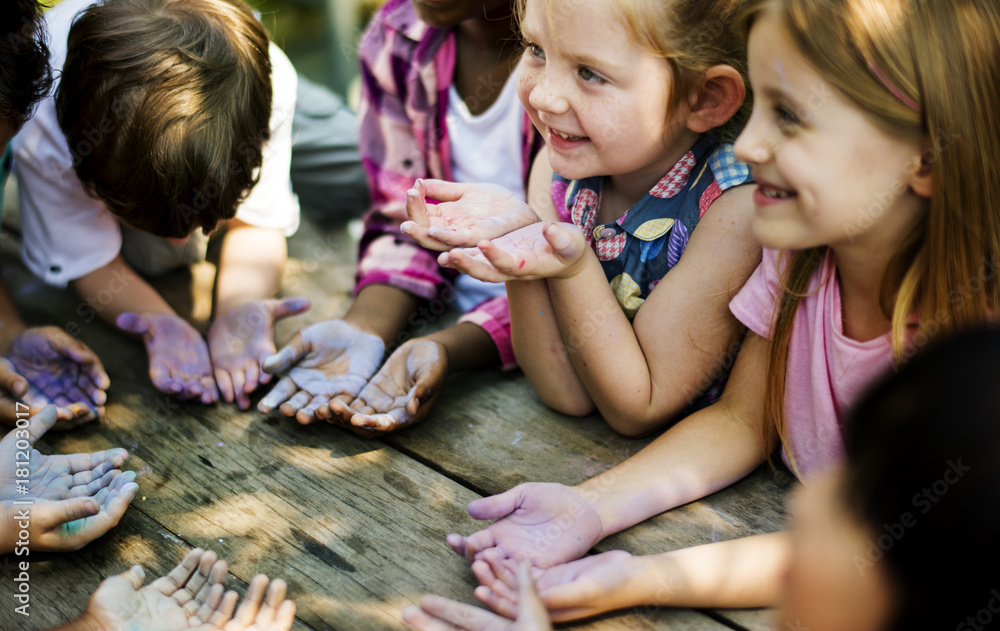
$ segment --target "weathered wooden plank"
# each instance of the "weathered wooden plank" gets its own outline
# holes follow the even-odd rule
[[[597,414],[580,420],[555,413],[540,403],[524,376],[486,370],[450,378],[436,408],[420,425],[387,438],[386,442],[436,467],[487,495],[500,492],[526,481],[552,481],[573,485],[613,467],[646,446],[653,438],[626,439],[615,434]],[[601,542],[596,550],[623,549],[639,554],[648,554],[781,529],[784,523],[784,503],[793,479],[788,475],[763,466],[742,481],[703,500],[672,510]],[[718,611],[721,616],[749,629],[770,629],[772,614],[764,610]]]

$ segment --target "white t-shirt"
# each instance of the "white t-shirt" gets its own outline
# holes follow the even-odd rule
[[[522,133],[524,110],[516,94],[516,76],[512,75],[506,82],[495,102],[484,112],[477,116],[472,115],[453,84],[449,87],[449,101],[446,122],[451,145],[453,174],[456,182],[492,183],[505,187],[523,199],[522,164]],[[463,274],[456,279],[457,308],[465,312],[487,299],[505,295],[505,285],[501,283],[486,283]]]
[[[112,261],[121,249],[122,237],[118,221],[100,200],[88,195],[72,167],[72,158],[66,138],[58,125],[54,97],[50,95],[39,104],[36,114],[15,137],[12,143],[16,173],[18,178],[24,242],[23,257],[30,270],[49,284],[63,286],[102,267]],[[286,235],[294,234],[299,222],[299,204],[290,184],[291,130],[298,76],[289,60],[277,46],[270,44],[273,100],[270,124],[271,137],[264,147],[259,181],[237,212],[236,217],[251,225],[281,230]],[[50,37],[51,64],[57,76],[65,62],[69,30],[76,15],[94,2],[90,0],[65,0],[45,14]]]

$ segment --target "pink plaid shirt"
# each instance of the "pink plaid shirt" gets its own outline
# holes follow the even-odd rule
[[[359,45],[362,94],[360,109],[360,152],[368,177],[373,204],[364,219],[365,229],[360,245],[356,293],[369,284],[389,284],[425,299],[432,300],[455,296],[449,289],[457,273],[437,265],[437,252],[426,250],[399,232],[399,225],[406,219],[405,193],[418,177],[453,181],[452,159],[445,118],[448,108],[448,94],[454,73],[456,50],[454,32],[430,27],[418,20],[410,0],[391,0],[374,16]],[[485,301],[464,315],[460,321],[471,322],[485,329],[494,340],[505,369],[516,366],[510,338],[509,310],[505,296]],[[531,162],[544,143],[524,114],[522,181],[527,182]]]

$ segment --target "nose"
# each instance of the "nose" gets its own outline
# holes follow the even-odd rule
[[[565,82],[556,76],[551,68],[547,67],[531,72],[533,76],[527,77],[528,83],[528,104],[537,111],[557,115],[565,113],[569,110],[569,103],[566,93]]]
[[[762,164],[768,162],[772,156],[775,142],[773,135],[769,133],[759,108],[755,106],[747,123],[734,144],[734,153],[737,159],[748,164]]]

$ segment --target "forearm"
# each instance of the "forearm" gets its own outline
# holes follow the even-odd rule
[[[129,312],[144,313],[165,313],[174,314],[173,310],[159,294],[137,273],[119,255],[107,265],[76,280],[72,284],[76,292],[83,300],[76,313],[85,317],[86,322],[91,322],[95,314],[105,321],[113,325],[118,315]]]
[[[580,380],[570,358],[571,351],[565,346],[557,323],[546,280],[507,282],[507,293],[510,311],[512,344],[520,367],[544,403],[554,409],[567,414],[581,416],[593,412],[593,402]]]
[[[435,341],[443,345],[448,353],[449,373],[497,365],[499,361],[499,354],[492,338],[483,328],[471,323],[459,323],[441,331],[428,335],[427,339]]]
[[[607,283],[605,274],[598,259],[588,253],[578,273],[570,278],[549,278],[548,285],[556,321],[569,350],[568,355],[579,381],[611,427],[621,434],[632,436],[645,434],[664,423],[664,412],[651,405],[653,389],[649,366],[632,326]]]
[[[251,301],[270,298],[276,294],[280,286],[287,257],[287,246],[285,238],[280,231],[268,228],[261,228],[237,222],[231,223],[223,239],[216,285],[215,310],[217,318],[233,308]]]
[[[743,608],[776,606],[781,594],[782,577],[788,565],[791,553],[790,536],[786,531],[742,538],[677,550],[662,554],[634,558],[641,568],[641,585],[634,585],[640,595],[635,604],[695,608]]]
[[[13,340],[22,332],[27,328],[26,325],[18,313],[11,294],[6,284],[0,281],[0,354],[5,354]]]
[[[419,300],[411,294],[391,285],[374,284],[363,287],[342,319],[360,330],[380,337],[387,347],[396,341],[397,335],[408,326],[408,320],[418,307]]]

